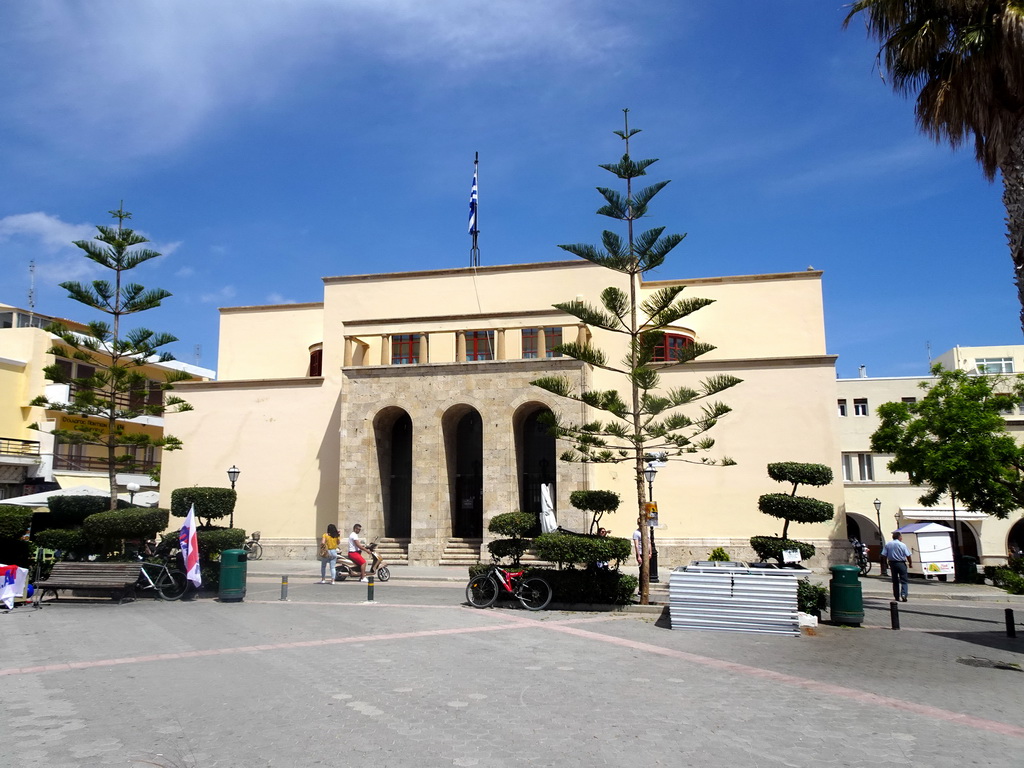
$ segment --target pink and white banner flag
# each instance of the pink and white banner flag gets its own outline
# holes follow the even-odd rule
[[[187,578],[195,587],[200,587],[202,583],[199,562],[199,552],[195,521],[195,514],[194,505],[192,505],[179,535],[179,541]]]

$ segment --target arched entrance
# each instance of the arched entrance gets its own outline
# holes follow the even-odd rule
[[[411,534],[412,460],[412,442],[413,428],[410,416],[401,408],[389,408],[377,415],[374,425],[375,429],[385,537],[408,540]]]
[[[449,412],[445,419],[445,439],[448,462],[452,537],[478,539],[483,536],[483,442],[482,419],[476,410],[466,406]]]
[[[541,512],[541,485],[550,484],[552,488],[552,498],[556,498],[556,441],[542,421],[542,415],[551,413],[549,408],[535,404],[531,406],[524,406],[515,416],[513,422],[516,446],[519,481],[519,507],[521,511],[529,513],[537,517],[536,529],[527,535],[536,535],[540,533],[539,517]]]
[[[1010,528],[1007,539],[1007,555],[1011,557],[1019,557],[1024,556],[1024,520],[1018,521]]]

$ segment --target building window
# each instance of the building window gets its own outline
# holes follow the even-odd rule
[[[838,413],[839,417],[845,417],[848,415],[847,408],[847,399],[838,399]]]
[[[484,361],[495,359],[494,346],[494,331],[465,331],[466,353],[466,361]]]
[[[536,359],[538,355],[538,328],[524,328],[522,332],[522,358],[527,359]],[[545,327],[544,331],[545,341],[545,356],[548,358],[561,357],[561,354],[557,354],[553,351],[555,347],[562,344],[562,327]]]
[[[867,453],[844,453],[841,458],[843,477],[844,482],[870,482],[874,481],[873,465],[873,454]]]
[[[652,362],[675,362],[682,351],[694,342],[690,337],[674,333],[665,333],[660,342],[655,348],[653,353]]]
[[[861,482],[874,481],[873,470],[873,458],[871,454],[858,454],[858,478]]]
[[[391,337],[392,360],[392,364],[396,365],[415,364],[419,362],[419,348],[420,334],[396,334]]]
[[[1003,357],[999,358],[980,358],[975,360],[977,374],[1006,374],[1014,372],[1013,359],[1010,357]]]
[[[914,404],[917,402],[916,397],[902,397],[901,402],[905,404]]]
[[[854,416],[868,416],[868,402],[866,398],[858,398],[854,400]]]

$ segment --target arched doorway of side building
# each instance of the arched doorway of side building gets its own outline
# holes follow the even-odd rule
[[[481,539],[483,534],[483,428],[481,416],[473,407],[463,405],[453,407],[444,416],[442,421],[449,486],[451,525],[451,536],[457,538]]]

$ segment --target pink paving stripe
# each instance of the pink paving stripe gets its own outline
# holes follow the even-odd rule
[[[845,687],[750,666],[602,634],[583,629],[555,624],[545,623],[542,625],[555,631],[600,641],[648,653],[671,657],[712,668],[798,687],[867,704],[883,706],[905,712],[911,712],[930,718],[967,726],[1007,736],[1024,738],[1024,728],[898,699],[865,692]]]

